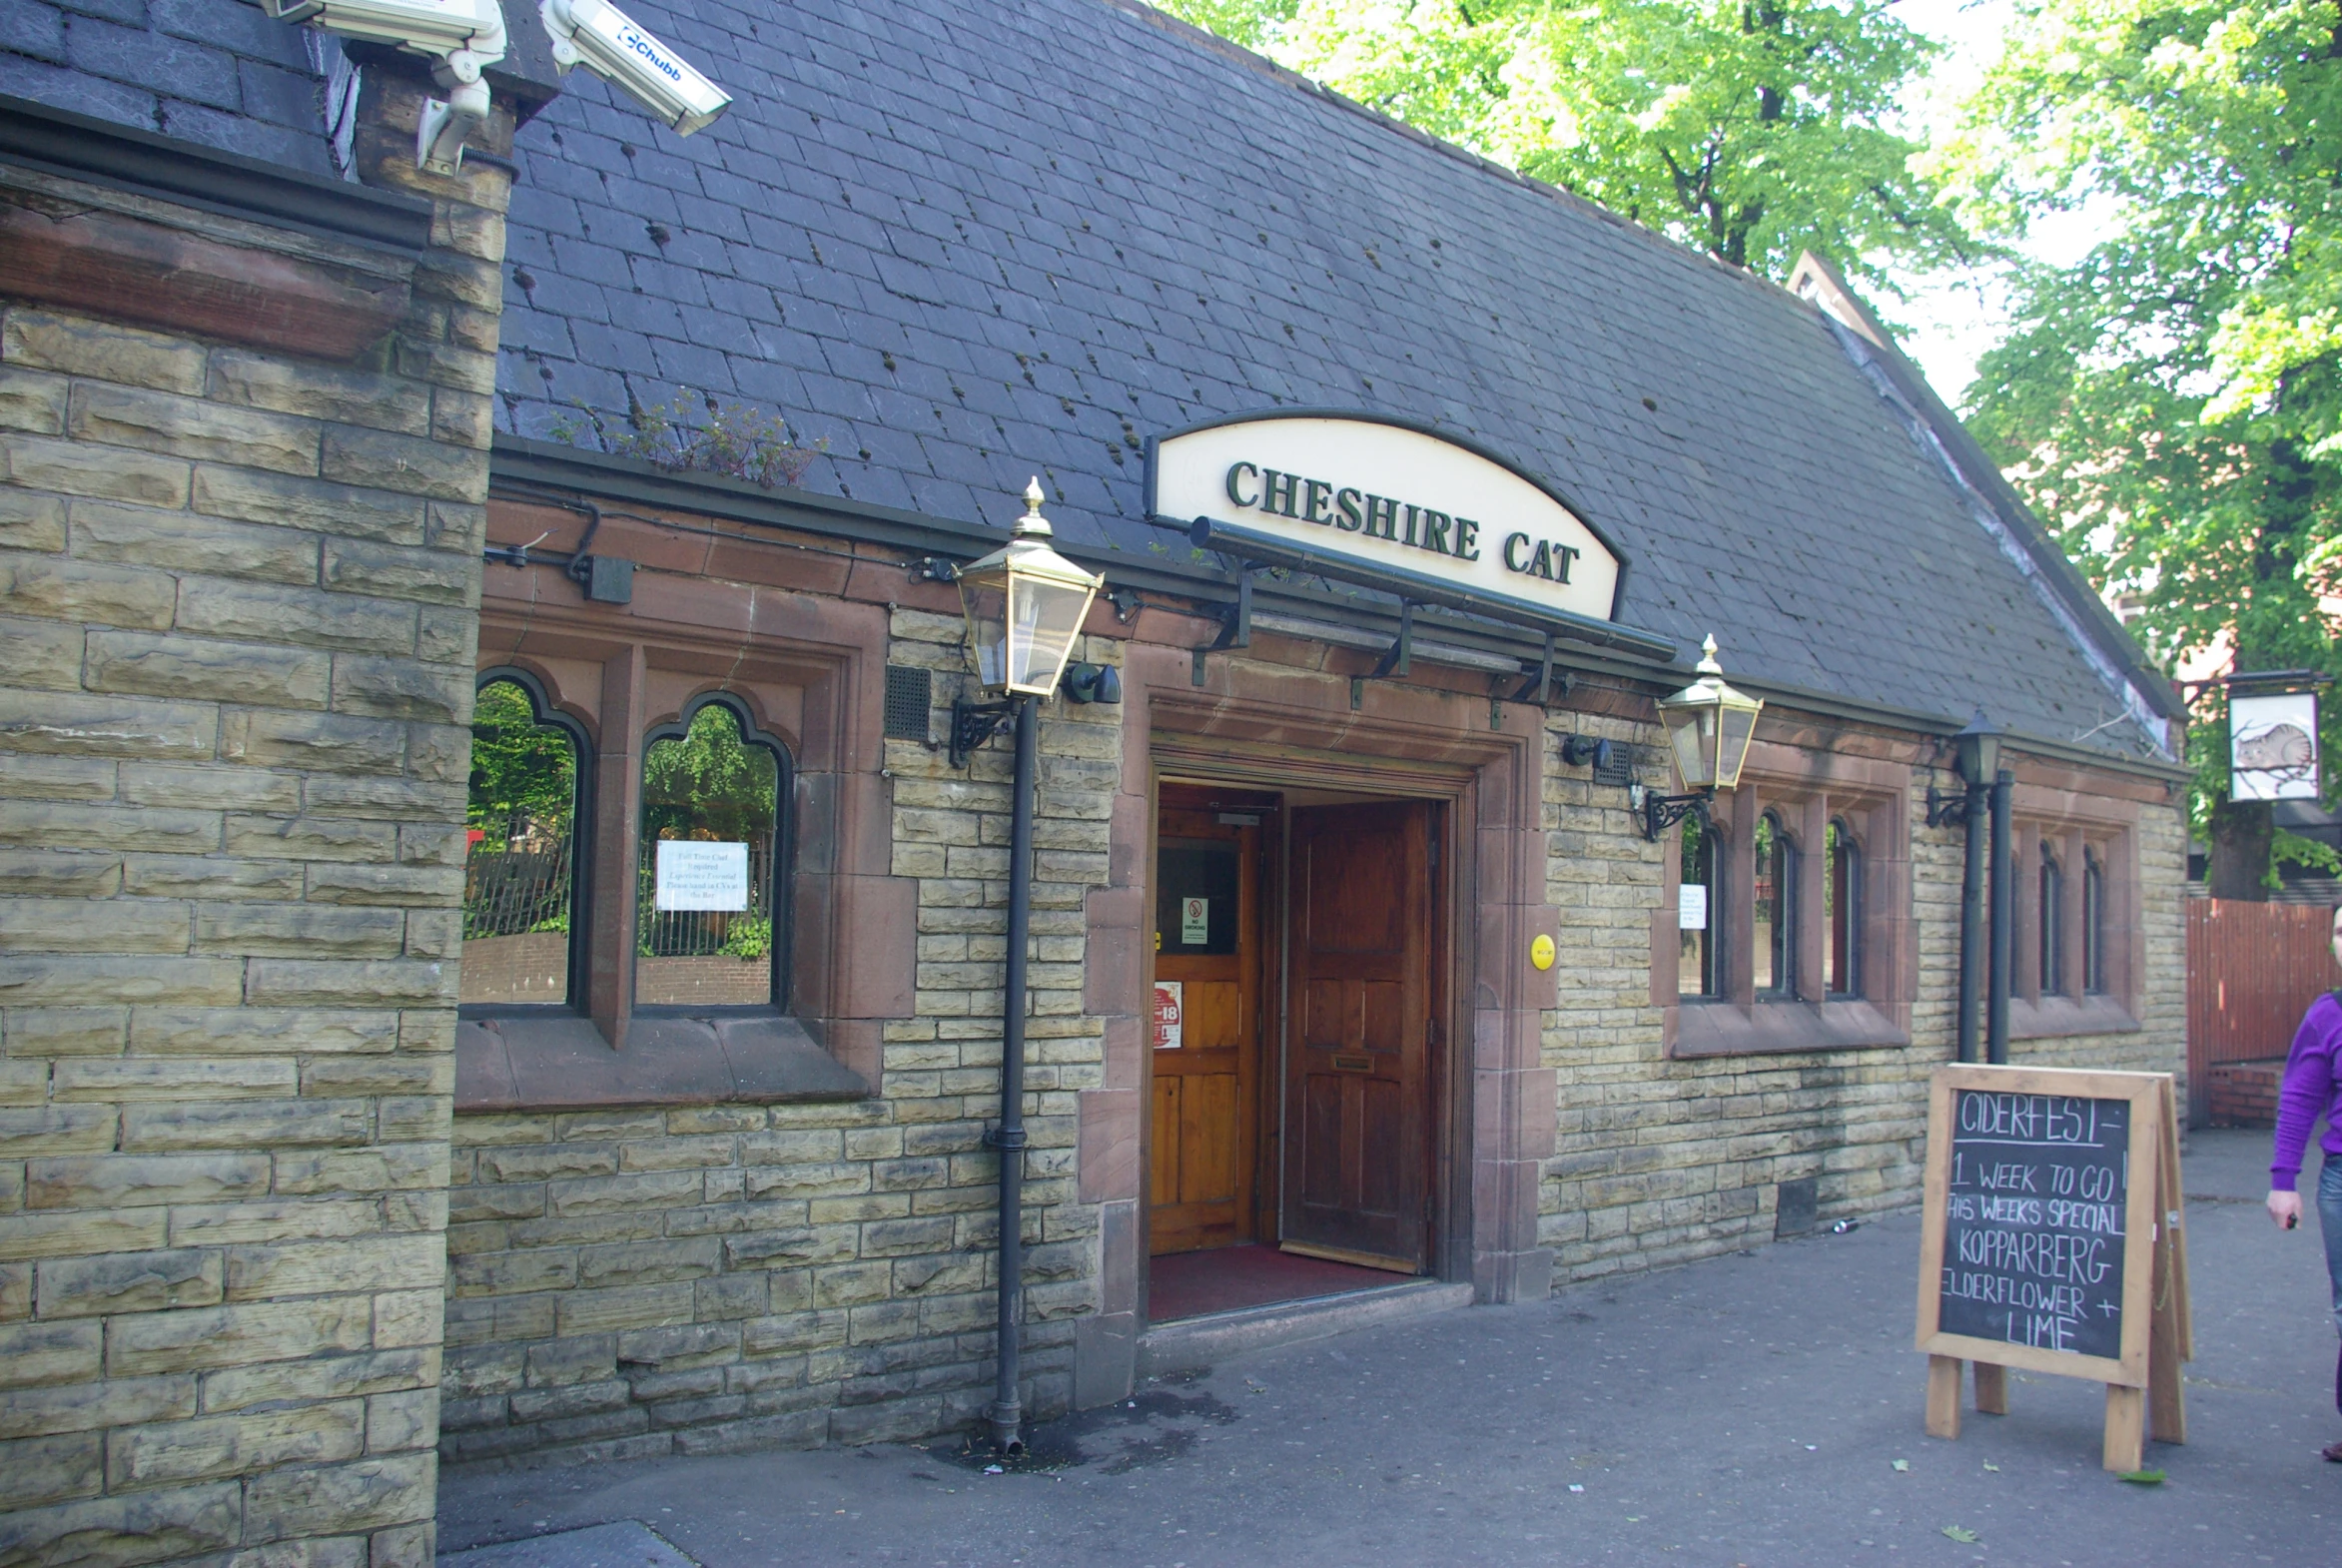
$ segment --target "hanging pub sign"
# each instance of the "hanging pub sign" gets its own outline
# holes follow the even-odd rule
[[[2269,801],[2293,799],[2317,800],[2320,795],[2318,748],[2318,699],[2315,690],[2244,693],[2231,687],[2229,709],[2233,799]]]
[[[1607,538],[1546,484],[1470,443],[1406,422],[1361,412],[1297,411],[1213,421],[1157,438],[1150,452],[1150,511],[1157,519],[1188,528],[1192,542],[1250,562],[1295,566],[1416,600],[1528,622],[1599,643],[1672,658],[1671,643],[1613,624],[1625,582],[1626,560]]]

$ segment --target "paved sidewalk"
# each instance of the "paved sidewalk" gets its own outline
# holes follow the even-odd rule
[[[1040,1430],[1036,1469],[990,1476],[960,1442],[446,1475],[441,1482],[441,1552],[635,1519],[708,1568],[779,1564],[1084,1565],[1143,1568],[1404,1564],[2312,1564],[2342,1559],[2342,1466],[2319,1462],[2316,1449],[2342,1432],[2330,1395],[2335,1349],[2315,1226],[2280,1236],[2262,1214],[2266,1134],[2196,1134],[2185,1163],[2198,1358],[2187,1370],[2191,1443],[2149,1449],[2164,1486],[2125,1486],[2098,1468],[2102,1387],[2051,1377],[2013,1376],[2009,1417],[1968,1416],[1956,1444],[1923,1435],[1924,1359],[1911,1349],[1919,1222],[1911,1214],[1666,1272],[1566,1291],[1533,1306],[1474,1309],[1241,1358]],[[465,1568],[497,1568],[497,1553],[477,1553]]]

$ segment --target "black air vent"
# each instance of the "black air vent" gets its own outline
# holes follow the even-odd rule
[[[932,672],[925,668],[890,665],[886,667],[884,730],[885,738],[915,741],[925,745],[930,742],[930,711],[932,704]]]

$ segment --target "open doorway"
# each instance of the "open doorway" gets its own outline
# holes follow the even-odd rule
[[[1149,1102],[1148,1319],[1158,1322],[1392,1283],[1428,1271],[1444,993],[1441,962],[1447,913],[1439,872],[1445,811],[1440,803],[1169,782],[1161,787],[1153,884],[1155,1009]]]

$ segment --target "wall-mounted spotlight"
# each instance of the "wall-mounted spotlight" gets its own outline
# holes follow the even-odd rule
[[[1562,761],[1571,767],[1590,766],[1597,773],[1609,772],[1615,765],[1615,744],[1609,739],[1573,734],[1564,738],[1561,750]]]
[[[1072,662],[1066,666],[1061,688],[1068,701],[1083,704],[1093,703],[1118,704],[1122,701],[1123,693],[1119,671],[1115,666],[1088,662]]]

